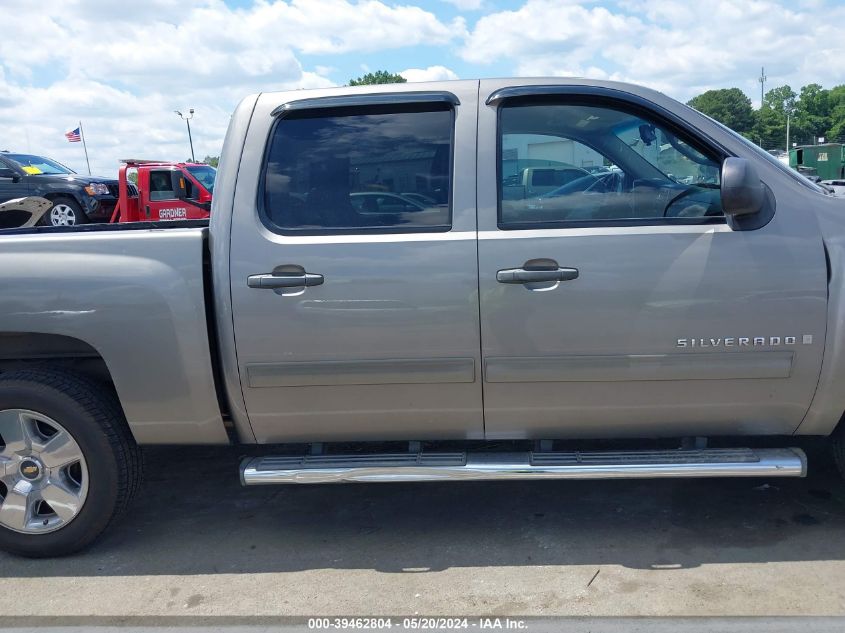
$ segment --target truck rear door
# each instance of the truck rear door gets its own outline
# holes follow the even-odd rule
[[[238,177],[231,228],[230,284],[238,364],[248,418],[258,442],[341,440],[483,438],[478,319],[475,186],[477,81],[420,86],[415,92],[392,94],[389,88],[373,87],[375,94],[324,92],[265,94],[258,99],[249,128]],[[427,202],[389,210],[364,202],[364,193],[415,194]]]
[[[481,81],[479,123],[479,278],[486,432],[488,437],[597,437],[775,433],[792,433],[807,410],[819,375],[826,319],[826,271],[824,250],[815,220],[802,209],[779,204],[771,222],[755,230],[731,230],[722,215],[719,191],[721,155],[706,142],[638,99],[616,90],[598,94],[594,88],[550,90],[531,86],[503,91],[501,82]],[[540,156],[548,165],[558,151],[558,163],[592,171],[545,194],[520,198],[507,190],[515,175]],[[777,182],[768,183],[777,197]]]

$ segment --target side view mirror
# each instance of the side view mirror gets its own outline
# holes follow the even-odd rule
[[[0,167],[0,178],[6,179],[10,179],[14,182],[18,182],[20,179],[20,175],[14,170],[8,167]]]
[[[721,199],[723,210],[726,216],[747,216],[759,212],[763,206],[765,199],[764,189],[756,170],[752,164],[746,159],[734,157],[729,157],[724,160],[721,169]]]
[[[187,198],[187,187],[184,174],[178,170],[173,170],[171,173],[172,188],[175,194],[177,199],[183,200]]]

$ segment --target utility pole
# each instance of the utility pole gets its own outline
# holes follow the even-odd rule
[[[791,111],[787,110],[786,133],[786,151],[788,155],[790,148],[790,123]]]
[[[758,80],[761,86],[761,108],[763,107],[764,97],[764,88],[767,78],[764,67],[761,67],[761,74]]]
[[[192,162],[196,162],[194,152],[192,141],[191,131],[190,124],[190,119],[193,118],[194,113],[194,109],[190,107],[188,116],[183,115],[181,111],[173,111],[178,115],[186,122],[191,152],[191,158]]]

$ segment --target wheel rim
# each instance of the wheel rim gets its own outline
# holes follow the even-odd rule
[[[86,500],[88,489],[88,469],[81,449],[71,434],[58,423],[45,415],[26,409],[7,409],[0,411],[0,525],[17,532],[32,534],[51,532],[62,528],[78,516]]]
[[[64,204],[57,204],[51,209],[50,214],[51,224],[54,226],[69,226],[76,225],[78,219],[76,215],[76,211],[68,205]]]

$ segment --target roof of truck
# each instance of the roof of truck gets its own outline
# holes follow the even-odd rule
[[[136,166],[140,165],[151,166],[184,166],[188,167],[197,166],[210,166],[205,163],[197,162],[190,162],[168,161],[160,160],[138,159],[119,159],[119,163],[124,163],[128,165],[132,165]]]

